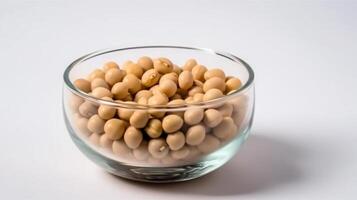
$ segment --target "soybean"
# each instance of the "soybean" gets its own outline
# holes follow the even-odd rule
[[[153,63],[154,65],[154,69],[161,74],[164,74],[169,73],[173,71],[173,65],[171,61],[169,59],[161,57],[162,58],[155,59]]]
[[[82,91],[86,93],[92,92],[91,91],[91,83],[88,81],[84,79],[79,79],[75,80],[73,84],[75,84],[73,85]]]
[[[168,145],[171,150],[178,150],[184,146],[185,144],[185,135],[180,131],[173,133],[168,135],[166,139],[166,141]]]
[[[111,140],[116,140],[121,139],[125,131],[126,127],[126,125],[124,121],[122,120],[113,118],[107,121],[104,126],[104,131],[106,135],[107,133],[108,138],[113,139]]]
[[[140,130],[132,126],[131,126],[127,128],[124,134],[124,140],[126,144],[129,148],[134,149],[138,147],[142,141],[143,140],[143,136]]]
[[[153,157],[159,159],[161,159],[165,157],[169,152],[169,148],[167,144],[164,139],[160,138],[156,139],[151,139],[148,144],[148,150]]]
[[[145,129],[145,132],[152,138],[157,138],[161,136],[162,132],[162,124],[160,120],[156,119],[151,119],[148,123]]]
[[[140,57],[137,62],[137,64],[141,66],[143,70],[147,71],[148,70],[152,68],[153,68],[153,62],[151,58],[146,56],[142,56],[144,57]]]
[[[179,86],[182,89],[187,90],[192,87],[193,83],[193,76],[191,72],[189,71],[183,71],[179,76],[178,80]]]
[[[176,115],[171,114],[164,117],[162,123],[163,130],[168,133],[172,133],[178,130],[182,127],[183,123],[183,122],[182,118]]]
[[[194,146],[198,145],[202,143],[206,135],[205,128],[203,125],[194,125],[187,130],[186,135],[186,143],[190,145]]]
[[[111,69],[109,69],[105,74],[105,80],[108,84],[112,86],[113,85],[118,82],[122,81],[123,77],[124,77],[124,73],[119,69],[115,68]]]

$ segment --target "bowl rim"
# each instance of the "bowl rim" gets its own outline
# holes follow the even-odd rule
[[[71,92],[80,97],[91,102],[112,107],[144,110],[148,109],[152,109],[156,111],[178,111],[182,109],[186,109],[190,107],[200,108],[200,107],[204,108],[220,103],[225,102],[243,93],[247,90],[254,85],[254,72],[252,68],[242,59],[230,53],[225,52],[221,51],[216,51],[208,48],[192,47],[182,46],[160,45],[149,45],[147,46],[138,46],[118,48],[113,48],[97,50],[78,58],[71,63],[65,70],[63,76],[64,84]],[[196,103],[188,103],[176,105],[147,105],[139,104],[135,102],[117,101],[113,101],[97,98],[90,95],[76,88],[70,79],[69,75],[72,69],[79,64],[85,61],[98,56],[109,53],[130,50],[140,49],[144,49],[148,48],[161,48],[178,49],[193,50],[203,52],[209,54],[223,57],[232,61],[238,63],[242,64],[248,72],[248,79],[242,87],[235,91],[222,97],[215,99],[207,101]]]

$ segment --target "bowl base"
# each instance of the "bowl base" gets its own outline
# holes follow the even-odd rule
[[[70,126],[66,123],[69,132],[72,139],[77,146],[89,159],[110,173],[117,176],[127,179],[144,182],[160,183],[179,182],[194,179],[200,177],[209,173],[220,167],[229,161],[237,152],[249,135],[249,128],[245,129],[241,134],[218,150],[192,163],[176,166],[137,166],[115,160],[105,156],[94,150],[79,137]]]
[[[220,167],[225,163],[217,164],[211,164],[207,162],[203,162],[199,164],[188,165],[177,167],[136,167],[119,165],[113,166],[116,167],[112,169],[106,168],[107,171],[112,174],[119,177],[136,181],[156,183],[161,183],[178,182],[185,181],[197,178],[202,176]]]

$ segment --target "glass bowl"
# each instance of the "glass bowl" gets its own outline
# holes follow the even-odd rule
[[[252,123],[254,108],[254,73],[247,63],[232,54],[200,48],[173,46],[141,46],[97,51],[84,56],[76,60],[68,66],[64,73],[63,102],[63,110],[66,126],[72,139],[81,152],[94,162],[112,174],[129,179],[148,182],[175,182],[193,179],[204,175],[220,167],[233,157],[248,137]],[[136,61],[140,56],[161,57],[168,57],[174,64],[183,65],[187,59],[194,58],[201,64],[205,65],[208,69],[213,68],[220,68],[229,76],[239,77],[242,83],[240,89],[220,98],[203,102],[178,105],[153,106],[127,102],[117,102],[96,98],[76,88],[73,83],[76,79],[86,77],[92,71],[109,61],[114,61],[120,64],[128,60]],[[205,110],[214,109],[219,112],[223,120],[217,125],[210,127],[202,121],[199,125],[204,127],[204,139],[200,144],[186,145],[179,150],[173,151],[166,145],[159,148],[160,155],[152,154],[148,149],[148,140],[154,140],[149,137],[144,128],[139,130],[143,136],[143,140],[138,148],[132,149],[126,145],[123,137],[117,140],[108,139],[104,132],[92,133],[87,128],[88,119],[96,114],[99,106],[104,106],[115,109],[117,113],[114,117],[124,120],[129,120],[123,115],[118,115],[119,112],[132,113],[139,110],[150,113],[150,118],[161,118],[159,114],[176,114],[181,117],[188,110],[199,109]],[[185,136],[192,126],[184,123],[180,130]],[[159,140],[165,144],[168,133],[162,133]]]

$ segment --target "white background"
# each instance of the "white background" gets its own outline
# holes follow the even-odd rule
[[[0,119],[1,123],[0,154],[0,199],[156,199],[287,199],[357,199],[357,172],[357,80],[356,54],[357,50],[357,1],[152,1],[115,1],[96,3],[85,1],[6,1],[0,0]],[[240,152],[227,164],[215,172],[197,180],[176,184],[144,184],[123,180],[108,174],[84,157],[71,141],[63,123],[61,107],[62,73],[68,64],[77,57],[97,49],[148,44],[168,44],[204,47],[231,52],[246,60],[254,68],[256,75],[256,115],[251,137]]]

